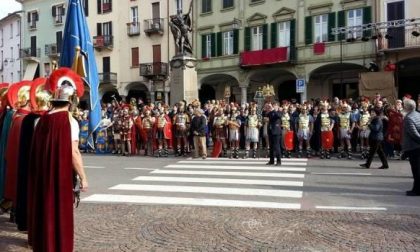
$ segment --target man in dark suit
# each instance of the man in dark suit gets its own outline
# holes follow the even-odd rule
[[[268,117],[269,119],[268,130],[270,150],[269,157],[270,155],[270,159],[267,165],[274,165],[274,158],[275,156],[277,161],[276,165],[279,166],[281,165],[281,147],[280,149],[281,143],[281,133],[282,135],[281,126],[281,113],[279,109],[279,105],[276,101],[271,105],[270,103],[269,108]]]

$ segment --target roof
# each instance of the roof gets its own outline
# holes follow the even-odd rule
[[[2,23],[9,19],[13,17],[16,17],[21,18],[21,16],[19,14],[24,12],[21,10],[17,11],[16,11],[12,13],[10,13],[6,16],[0,20],[0,23]]]

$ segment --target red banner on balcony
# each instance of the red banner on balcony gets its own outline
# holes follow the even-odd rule
[[[265,49],[266,50],[252,51],[242,52],[241,55],[241,66],[254,66],[272,64],[286,62],[288,62],[289,59],[288,54],[288,47],[279,47],[281,48]]]
[[[313,44],[313,48],[314,54],[319,55],[321,55],[325,53],[325,43],[321,42],[319,43],[317,43]]]

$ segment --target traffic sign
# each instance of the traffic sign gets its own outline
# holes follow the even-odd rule
[[[304,93],[305,91],[305,87],[306,83],[305,79],[297,79],[296,82],[296,93]]]

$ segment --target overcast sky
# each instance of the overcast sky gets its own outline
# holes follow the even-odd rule
[[[0,0],[0,19],[1,19],[6,16],[7,16],[8,13],[12,13],[13,12],[21,9],[21,4],[17,2],[14,0]]]

